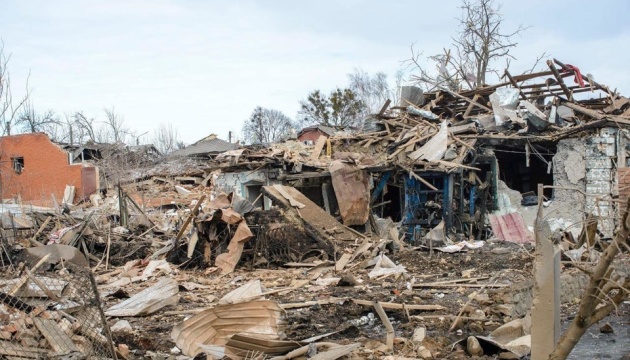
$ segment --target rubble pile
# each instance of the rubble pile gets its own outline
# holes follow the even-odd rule
[[[200,359],[339,359],[343,358],[406,359],[526,358],[531,348],[533,225],[529,211],[540,203],[559,214],[562,203],[554,187],[568,191],[560,179],[587,193],[598,186],[610,186],[600,193],[588,194],[571,211],[585,217],[584,226],[552,215],[549,230],[563,255],[563,303],[570,312],[585,282],[580,271],[594,265],[606,245],[606,221],[614,221],[616,197],[628,196],[623,188],[613,191],[609,184],[626,184],[623,178],[613,182],[613,155],[624,158],[626,128],[630,123],[630,101],[579,72],[575,66],[549,61],[549,71],[513,76],[506,71],[506,83],[460,92],[438,86],[434,92],[421,92],[393,107],[388,101],[379,113],[366,120],[366,131],[319,137],[315,142],[289,140],[275,144],[250,146],[191,158],[161,161],[151,168],[140,168],[107,175],[106,188],[76,204],[66,201],[48,208],[21,204],[2,204],[2,275],[0,285],[0,358]],[[559,174],[565,166],[550,154],[563,139],[586,139],[582,154],[570,142],[571,157],[603,165],[601,170]],[[531,186],[552,177],[546,189]],[[619,269],[629,262],[627,254],[622,254]],[[506,157],[518,151],[518,161]],[[619,141],[615,152],[606,148]],[[625,168],[625,158],[614,163]],[[618,311],[628,313],[627,304]]]

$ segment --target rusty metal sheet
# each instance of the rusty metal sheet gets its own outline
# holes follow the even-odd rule
[[[366,170],[360,169],[357,165],[346,163],[335,159],[330,165],[329,170],[331,174],[333,188],[338,202],[343,224],[347,226],[354,225],[363,225],[368,221],[370,196],[369,185],[369,175]]]
[[[511,242],[520,243],[534,242],[533,234],[529,231],[524,223],[522,215],[518,213],[511,213],[503,215],[489,215],[489,218],[493,232],[495,237],[502,240]]]

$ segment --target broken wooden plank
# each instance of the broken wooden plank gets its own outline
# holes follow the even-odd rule
[[[473,97],[472,102],[470,102],[466,109],[466,110],[463,115],[464,118],[468,117],[473,109],[475,105],[478,101],[480,96],[478,95],[480,94],[475,94]]]
[[[409,173],[409,175],[413,177],[422,183],[430,189],[434,191],[438,191],[440,190],[420,176],[416,174],[414,170],[413,169],[401,166],[401,167]]]
[[[352,257],[352,254],[346,253],[344,253],[336,263],[335,266],[335,271],[342,271],[349,262]]]
[[[8,292],[8,295],[15,295],[20,289],[23,286],[29,281],[29,277],[25,273],[21,278],[19,282]],[[46,262],[51,256],[50,252],[49,254],[47,254],[43,257],[32,267],[31,272],[34,272]]]
[[[394,340],[395,332],[394,334],[394,329],[384,310],[382,306],[378,301],[374,301],[373,304],[374,308],[386,329],[387,334],[386,337],[386,345],[389,350],[393,350]]]
[[[278,191],[277,186],[263,186],[262,190],[265,195],[272,199],[274,203],[286,209],[292,210],[295,214],[301,218],[309,235],[322,242],[320,245],[324,246],[326,244],[331,247],[329,243],[332,237],[336,240],[349,240],[364,239],[365,236],[340,223],[333,217],[299,191],[292,187],[278,185],[288,194],[294,199],[305,205],[304,211],[299,211],[293,207],[285,197]]]
[[[18,343],[0,340],[0,355],[8,356],[12,356],[21,358],[25,358],[38,359],[48,358],[49,350],[39,348],[23,346]]]
[[[346,345],[341,345],[337,347],[333,347],[326,351],[318,353],[318,354],[310,358],[310,360],[335,360],[345,356],[349,354],[353,351],[362,345],[359,343],[352,344]]]
[[[485,286],[485,287],[494,288],[501,288],[511,286],[507,284],[493,284],[489,285],[479,284],[452,284],[434,285],[418,284],[414,284],[413,288],[414,287],[420,287],[425,288],[429,287],[438,288],[456,288],[460,287],[465,288],[481,288]]]
[[[412,310],[427,311],[442,310],[447,309],[443,306],[439,305],[429,305],[407,304],[403,304],[387,302],[379,302],[383,309],[393,309],[404,310],[402,309]],[[366,300],[352,299],[353,302],[358,305],[373,306],[373,302]]]
[[[55,353],[55,356],[62,356],[74,353],[80,353],[80,350],[68,336],[63,329],[61,329],[55,321],[38,317],[37,317],[32,319],[34,324],[47,341],[48,343]]]
[[[318,160],[320,155],[326,144],[327,137],[325,136],[320,136],[315,144],[315,146],[310,156],[310,160],[312,161],[316,161]]]
[[[194,217],[195,217],[198,210],[201,205],[201,204],[205,199],[206,195],[204,193],[199,199],[193,208],[191,212],[180,229],[177,235],[173,240],[173,247],[176,248],[178,247],[178,243],[184,234],[186,230],[186,229]]]
[[[284,198],[288,200],[291,206],[301,209],[305,207],[305,205],[300,202],[296,200],[280,185],[276,184],[277,185],[273,185],[273,186]]]
[[[560,75],[558,71],[553,64],[553,61],[549,60],[548,59],[547,64],[563,91],[568,100],[572,102],[573,100],[573,96],[571,92],[567,87],[563,79]]]
[[[39,228],[38,230],[32,237],[29,241],[33,246],[42,246],[45,245],[36,240],[37,238],[46,227],[51,220],[52,220],[52,216],[48,216],[44,222]]]
[[[290,303],[280,304],[280,307],[285,310],[290,309],[309,307],[316,305],[324,305],[342,303],[348,300],[347,298],[331,298],[327,299],[313,301],[309,301],[297,303]]]

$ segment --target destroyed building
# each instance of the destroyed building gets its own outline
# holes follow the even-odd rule
[[[302,128],[297,134],[297,139],[310,145],[314,145],[320,137],[324,137],[328,138],[334,135],[339,131],[334,128],[328,126],[318,125]]]
[[[169,155],[174,158],[181,157],[187,157],[196,158],[202,160],[206,160],[210,159],[218,154],[229,150],[236,149],[238,145],[219,139],[216,134],[212,134],[182,149],[177,150]]]
[[[445,90],[422,94],[421,103],[385,110],[378,115],[379,130],[351,135],[324,137],[310,148],[291,141],[257,150],[242,149],[221,154],[207,167],[208,171],[219,171],[214,181],[219,190],[232,191],[261,205],[260,186],[280,183],[293,186],[333,215],[337,209],[335,203],[345,203],[348,188],[338,192],[331,169],[337,161],[356,167],[358,173],[368,174],[369,186],[363,186],[360,209],[363,213],[359,218],[366,219],[370,208],[379,217],[402,222],[408,240],[420,239],[428,230],[444,221],[445,229],[468,238],[485,239],[491,234],[517,241],[532,240],[526,234],[532,230],[532,217],[516,212],[518,206],[537,203],[537,184],[545,184],[544,195],[569,223],[577,221],[575,209],[603,217],[614,214],[619,193],[618,174],[625,172],[628,119],[623,115],[629,105],[626,98],[612,93],[609,88],[581,76],[570,86],[564,81],[576,77],[574,69],[557,61],[549,65],[550,71],[506,77],[506,83],[458,93]],[[363,225],[346,219],[353,211],[338,213],[346,224]],[[509,188],[521,194],[522,199],[508,199]],[[614,224],[610,221],[601,230],[610,237]]]
[[[259,357],[292,358],[381,358],[462,359],[479,356],[519,359],[530,354],[531,340],[533,226],[539,203],[553,232],[560,237],[563,260],[561,302],[569,309],[581,295],[589,277],[575,268],[594,265],[603,252],[593,240],[611,237],[619,220],[620,203],[628,198],[627,134],[630,123],[630,100],[578,72],[577,68],[554,60],[547,71],[515,76],[505,72],[505,82],[471,91],[406,87],[400,104],[385,103],[379,114],[374,114],[363,132],[322,134],[315,128],[308,131],[314,137],[243,147],[210,136],[148,167],[110,166],[105,192],[74,205],[69,213],[57,208],[9,208],[3,239],[11,250],[1,254],[5,272],[0,281],[0,355],[32,354],[28,358],[99,354],[100,358],[195,357],[242,359]],[[72,159],[85,159],[87,148],[76,148]],[[93,271],[72,269],[87,264]],[[91,288],[82,294],[76,288]]]
[[[76,163],[74,158],[71,154],[52,142],[45,133],[31,133],[0,137],[0,189],[3,199],[14,199],[19,198],[22,202],[35,205],[52,205],[54,201],[72,203],[86,199],[90,195],[96,193],[100,187],[99,182],[99,169],[92,164],[80,162]],[[74,187],[73,192],[63,194],[67,186]]]

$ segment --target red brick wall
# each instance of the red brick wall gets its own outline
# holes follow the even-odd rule
[[[75,186],[75,201],[85,198],[97,190],[98,182],[95,178],[96,169],[91,169],[80,164],[69,165],[69,160],[67,152],[51,142],[47,135],[42,133],[33,133],[4,137],[0,138],[0,190],[2,199],[14,198],[20,195],[23,202],[36,205],[48,206],[52,204],[51,194],[55,194],[57,201],[61,203],[66,185]],[[15,157],[23,157],[25,166],[20,174],[14,171],[12,160]]]
[[[318,129],[314,129],[305,132],[298,137],[299,142],[300,141],[305,141],[310,140],[314,142],[312,143],[316,143],[320,136],[328,136],[322,132]]]

